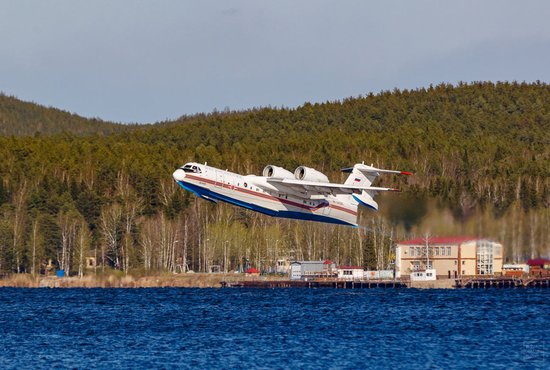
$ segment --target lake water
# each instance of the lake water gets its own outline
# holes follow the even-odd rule
[[[315,289],[65,289],[23,289],[1,288],[0,293],[0,368],[311,368],[482,368],[550,368],[550,289],[443,290],[383,289],[359,290]]]

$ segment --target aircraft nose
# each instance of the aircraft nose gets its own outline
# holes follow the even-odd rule
[[[173,178],[177,181],[183,181],[183,180],[185,177],[185,172],[181,169],[176,169],[173,174]]]

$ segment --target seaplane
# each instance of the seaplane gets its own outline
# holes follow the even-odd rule
[[[378,205],[374,198],[377,193],[386,191],[395,192],[399,189],[370,186],[374,180],[383,173],[407,175],[413,175],[409,172],[394,170],[384,170],[360,163],[341,170],[349,175],[344,183],[331,183],[326,175],[312,168],[300,165],[293,173],[281,167],[267,164],[261,176],[251,175],[242,175],[191,161],[173,172],[173,177],[179,186],[201,198],[216,203],[220,201],[272,216],[345,225],[358,227],[358,206],[361,205],[377,211]]]

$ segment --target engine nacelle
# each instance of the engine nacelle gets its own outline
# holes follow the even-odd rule
[[[294,174],[295,178],[299,180],[309,181],[316,182],[329,183],[330,181],[326,175],[314,169],[304,166],[300,166],[296,168]]]
[[[283,179],[285,178],[289,179],[293,179],[294,175],[289,171],[281,167],[276,166],[272,165],[267,165],[263,170],[262,174],[264,177],[279,178]]]

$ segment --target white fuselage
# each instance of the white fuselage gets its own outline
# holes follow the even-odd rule
[[[267,177],[251,175],[245,176],[205,165],[196,163],[190,163],[183,167],[176,170],[173,175],[177,183],[183,188],[206,200],[215,201],[223,201],[272,216],[324,222],[357,226],[357,209],[358,203],[349,195],[337,195],[317,196],[312,199],[304,198],[303,194],[293,193],[293,189],[288,189],[284,192],[267,181]]]

